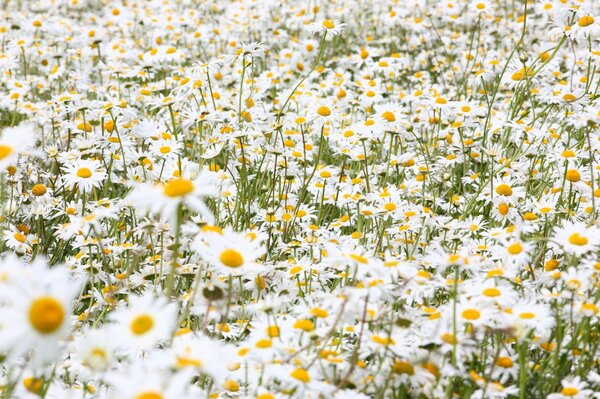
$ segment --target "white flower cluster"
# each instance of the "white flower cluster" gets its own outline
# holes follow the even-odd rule
[[[581,399],[600,398],[600,5],[598,0],[371,0],[229,0],[4,0],[0,16],[0,399],[211,399],[518,398]]]

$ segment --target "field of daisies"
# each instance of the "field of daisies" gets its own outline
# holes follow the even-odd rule
[[[0,30],[0,399],[304,399],[600,398],[600,0],[2,0]]]

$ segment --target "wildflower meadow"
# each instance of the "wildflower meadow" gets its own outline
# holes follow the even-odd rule
[[[0,16],[0,399],[470,399],[600,399],[600,0],[2,0]]]

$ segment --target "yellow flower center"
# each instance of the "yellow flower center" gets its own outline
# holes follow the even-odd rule
[[[181,357],[177,356],[176,362],[178,367],[182,368],[189,367],[200,367],[202,366],[202,362],[196,359],[188,357]]]
[[[485,288],[483,292],[484,296],[491,297],[496,297],[501,295],[500,291],[496,288],[495,287],[491,287],[489,288]]]
[[[595,21],[593,17],[588,15],[581,17],[578,22],[578,25],[581,27],[586,27],[594,23]]]
[[[22,233],[18,232],[13,235],[13,237],[19,242],[24,243],[26,242],[26,238]]]
[[[535,318],[535,314],[530,312],[525,312],[523,313],[522,313],[518,316],[522,319],[531,319]]]
[[[145,334],[149,331],[154,327],[154,319],[149,314],[143,314],[136,317],[130,324],[130,328],[133,334],[140,336]]]
[[[7,145],[3,144],[1,144],[0,147],[0,159],[3,159],[10,155],[13,151],[13,148]]]
[[[562,98],[564,98],[562,99],[568,102],[571,102],[576,100],[576,96],[575,95],[571,93],[566,93],[568,94],[564,94]]]
[[[577,182],[581,180],[581,176],[579,172],[578,171],[574,169],[569,169],[571,170],[567,170],[566,175],[566,179],[570,181],[571,182]]]
[[[327,310],[321,308],[315,307],[310,310],[312,316],[323,318],[328,316],[328,314]]]
[[[448,344],[454,344],[457,342],[456,338],[453,334],[449,333],[445,333],[440,336],[443,341]]]
[[[271,339],[260,339],[262,340],[258,340],[255,345],[256,345],[257,348],[265,349],[270,347],[272,346],[272,342]]]
[[[277,337],[279,337],[280,334],[279,327],[275,326],[268,326],[265,332],[266,332],[267,335],[272,338]]]
[[[507,357],[499,357],[496,362],[496,365],[503,368],[508,368],[513,366],[513,362],[511,358]]]
[[[238,268],[244,264],[244,259],[241,253],[234,249],[226,249],[221,253],[220,258],[221,263],[228,267],[234,268]]]
[[[96,358],[101,359],[99,360],[105,361],[107,357],[106,351],[100,348],[96,348],[91,351],[91,355]]]
[[[393,211],[397,208],[396,204],[389,202],[391,203],[387,203],[384,205],[384,209],[387,211]]]
[[[76,175],[81,178],[90,178],[92,175],[91,169],[84,167],[78,169]]]
[[[383,113],[382,116],[387,122],[392,122],[396,121],[396,118],[394,114],[390,111],[387,111]]]
[[[163,399],[164,397],[160,393],[153,391],[146,391],[136,396],[135,399]]]
[[[575,156],[575,152],[572,150],[564,150],[561,155],[566,158],[574,157]]]
[[[189,193],[193,191],[194,187],[192,181],[180,178],[176,178],[169,181],[164,187],[163,193],[169,197],[179,197],[184,196]]]
[[[28,377],[23,380],[23,385],[26,389],[28,391],[34,394],[40,394],[42,393],[43,385],[43,379],[34,377]]]
[[[308,371],[302,368],[297,368],[290,373],[290,376],[302,382],[306,383],[310,382],[311,379],[309,374]]]
[[[509,213],[509,208],[507,204],[505,203],[500,203],[498,207],[498,213],[499,211],[500,215],[504,216]]]
[[[538,218],[536,214],[532,212],[527,212],[523,215],[523,219],[529,221],[537,220]]]
[[[580,392],[579,391],[577,388],[573,387],[566,387],[561,390],[561,394],[565,396],[571,397],[576,395]]]
[[[578,233],[573,233],[575,234],[570,235],[568,239],[569,243],[574,244],[572,245],[582,246],[586,245],[588,242],[588,238],[584,236],[582,236]]]
[[[474,309],[468,309],[462,312],[462,317],[468,320],[476,320],[480,318],[480,313],[478,310]]]
[[[40,196],[44,195],[47,191],[46,187],[42,184],[37,184],[33,186],[31,191],[34,196]]]
[[[223,388],[224,388],[229,391],[234,392],[238,392],[240,388],[239,383],[233,380],[228,380],[223,383]]]
[[[498,195],[508,196],[512,195],[513,191],[511,187],[507,184],[501,184],[495,188],[497,189],[495,190]]]
[[[35,330],[42,334],[49,334],[53,333],[59,329],[63,323],[65,316],[65,312],[61,302],[50,296],[43,296],[34,300],[29,310],[29,320]]]
[[[335,27],[335,23],[332,20],[328,19],[326,20],[324,20],[322,25],[327,29],[333,29]]]
[[[294,323],[293,328],[300,329],[307,332],[313,331],[315,327],[312,321],[307,319],[302,319],[298,320]]]
[[[533,68],[529,68],[525,67],[527,68],[522,68],[518,71],[515,72],[510,78],[514,81],[520,81],[526,78],[527,77],[533,77],[535,72],[534,72]]]
[[[516,255],[522,252],[523,248],[521,244],[519,243],[515,243],[507,247],[507,249],[508,253],[512,255]]]
[[[357,254],[351,253],[349,256],[351,259],[359,263],[363,264],[367,264],[369,263],[367,258],[363,256]]]
[[[401,374],[414,375],[414,367],[409,363],[410,362],[398,360],[394,362],[393,367],[393,372],[397,374]]]
[[[330,115],[331,115],[331,110],[326,106],[322,106],[317,109],[317,113],[321,116],[326,117]]]

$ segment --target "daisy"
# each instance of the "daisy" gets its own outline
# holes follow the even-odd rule
[[[61,342],[68,338],[72,325],[71,311],[74,298],[79,294],[83,283],[82,278],[74,278],[65,266],[55,265],[50,269],[43,260],[38,259],[28,266],[22,265],[20,261],[12,256],[2,261],[5,263],[20,264],[19,270],[11,274],[11,279],[5,282],[0,278],[0,301],[5,305],[0,308],[0,346],[0,350],[8,354],[10,360],[32,351],[32,357],[34,364],[40,364],[56,358],[62,347]]]
[[[481,14],[485,13],[489,14],[493,14],[493,9],[489,1],[485,0],[477,0],[470,2],[469,6],[473,12],[477,14]]]
[[[32,246],[31,238],[27,231],[24,231],[24,229],[19,230],[18,228],[13,227],[9,230],[4,231],[3,236],[6,245],[17,253],[22,254],[31,253],[32,249],[31,244]]]
[[[141,296],[130,296],[128,306],[123,306],[116,311],[110,314],[109,319],[114,323],[112,328],[116,337],[122,340],[122,346],[132,349],[147,349],[152,347],[161,341],[170,337],[175,324],[177,313],[177,303],[169,302],[163,296],[157,297],[149,290]]]
[[[234,354],[231,348],[219,342],[210,339],[206,337],[198,336],[192,333],[183,333],[185,334],[175,336],[171,350],[173,366],[177,369],[183,369],[187,368],[200,371],[215,378],[221,378],[227,373],[226,366],[227,362],[232,359]]]
[[[72,346],[75,353],[74,359],[93,373],[102,373],[108,370],[113,362],[115,361],[120,342],[114,339],[109,328],[93,329],[84,330],[81,334],[76,337]]]
[[[587,227],[584,223],[568,222],[564,222],[561,227],[556,227],[554,231],[553,238],[550,245],[557,250],[578,255],[582,255],[593,250],[598,246],[600,238],[600,232],[597,227]]]
[[[3,170],[17,159],[19,155],[29,147],[33,147],[35,143],[35,136],[34,125],[31,123],[23,123],[18,126],[4,129],[1,135],[0,142],[0,170]]]
[[[492,248],[492,253],[495,258],[507,263],[511,265],[522,266],[526,264],[530,261],[530,253],[533,247],[532,243],[525,242],[519,239],[508,239],[506,242]]]
[[[335,123],[341,119],[341,114],[339,110],[330,100],[326,99],[314,102],[310,105],[308,116],[309,120],[313,120],[317,126],[321,127],[327,124]]]
[[[63,181],[68,188],[73,189],[76,187],[83,192],[88,192],[95,188],[100,187],[107,175],[105,170],[99,161],[88,159],[86,160],[76,160],[63,167]]]
[[[585,399],[590,398],[594,391],[588,388],[587,383],[581,380],[579,376],[572,378],[566,378],[561,381],[562,389],[557,393],[553,393],[547,396],[547,399]]]
[[[165,183],[151,184],[144,183],[135,187],[128,197],[129,202],[135,207],[143,211],[145,210],[158,215],[172,222],[176,220],[177,215],[180,205],[184,205],[190,210],[198,213],[206,221],[212,224],[214,221],[212,213],[205,203],[200,199],[203,197],[213,197],[219,195],[218,182],[213,174],[205,171],[200,173],[197,177],[193,179],[182,177],[175,177]]]
[[[597,15],[593,15],[590,11],[579,10],[576,17],[577,21],[573,26],[574,33],[576,37],[584,39],[589,36],[590,37],[596,37],[600,32],[600,22]]]
[[[326,19],[321,21],[313,23],[310,27],[311,32],[315,33],[319,33],[323,32],[330,36],[335,36],[341,33],[344,28],[346,24],[333,19]]]
[[[189,399],[193,397],[197,397],[198,393],[189,383],[192,376],[188,371],[181,371],[172,373],[167,370],[159,368],[165,359],[150,359],[146,360],[140,360],[126,368],[120,373],[114,372],[110,374],[108,379],[112,387],[106,397],[110,399]]]
[[[253,235],[235,232],[231,230],[226,230],[221,234],[212,234],[205,236],[204,241],[195,241],[195,248],[204,259],[220,273],[229,274],[243,274],[257,266],[257,260],[265,254],[265,250],[258,239],[253,239]]]
[[[537,336],[547,337],[551,329],[555,323],[555,319],[553,315],[546,305],[531,302],[527,303],[518,304],[512,308],[508,309],[510,315],[512,315],[512,318],[508,320],[516,330],[518,336],[523,337],[527,335],[532,329]]]
[[[479,326],[486,325],[491,322],[494,313],[489,304],[489,302],[472,300],[474,301],[466,301],[457,305],[457,319],[464,323],[469,323],[475,326]]]

